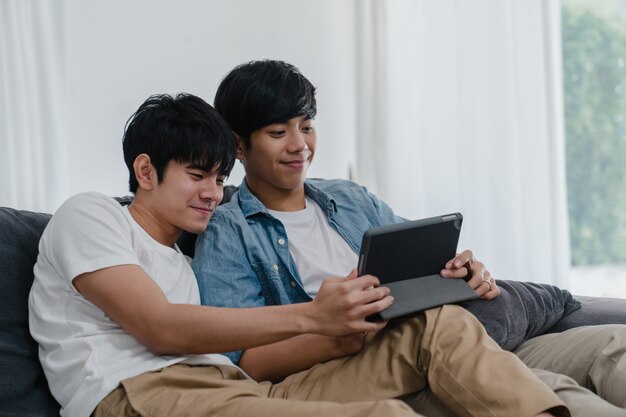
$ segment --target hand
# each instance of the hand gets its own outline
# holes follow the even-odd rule
[[[362,332],[341,336],[335,337],[336,348],[341,356],[345,356],[355,354],[361,350],[365,344],[365,340],[366,332]]]
[[[475,259],[471,250],[466,250],[451,260],[446,263],[445,268],[441,272],[441,276],[447,278],[466,278],[468,283],[481,298],[487,300],[495,298],[500,295],[500,290],[497,285],[496,281],[486,269],[483,263]]]
[[[331,336],[343,336],[353,334],[380,330],[385,326],[386,322],[366,322],[365,317],[377,313],[388,307],[393,303],[393,299],[388,288],[379,286],[380,282],[376,277],[369,275],[357,277],[354,269],[346,278],[328,278],[324,280],[315,299],[309,303],[310,307],[310,316],[314,321],[316,328],[315,333]]]

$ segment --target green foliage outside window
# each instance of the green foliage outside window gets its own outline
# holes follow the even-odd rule
[[[576,266],[603,264],[626,264],[626,1],[581,1],[563,0],[562,5],[562,29],[567,181],[572,264]]]

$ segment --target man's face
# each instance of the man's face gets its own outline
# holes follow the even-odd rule
[[[250,146],[247,150],[241,146],[238,152],[238,157],[244,164],[248,185],[261,200],[266,193],[292,191],[302,188],[305,180],[308,168],[314,156],[316,141],[316,132],[314,128],[314,121],[303,116],[290,119],[287,123],[279,123],[266,126],[252,133],[250,140]]]
[[[210,218],[223,198],[223,189],[225,177],[216,172],[207,172],[188,163],[181,163],[171,160],[164,171],[163,179],[154,189],[151,197],[153,201],[152,207],[159,212],[159,218],[178,229],[194,233],[202,233],[206,228]]]

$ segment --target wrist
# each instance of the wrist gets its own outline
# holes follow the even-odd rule
[[[319,323],[319,319],[316,313],[316,307],[313,301],[304,303],[292,304],[292,306],[297,310],[293,316],[296,317],[296,326],[299,334],[304,334],[308,333],[313,334],[320,334],[321,327]]]

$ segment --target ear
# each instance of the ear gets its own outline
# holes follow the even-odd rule
[[[150,157],[146,154],[139,154],[136,158],[133,164],[134,173],[139,185],[139,188],[147,190],[152,190],[152,189],[158,181],[157,175],[156,171],[151,163]]]
[[[242,162],[245,161],[246,149],[245,143],[241,136],[234,132],[233,133],[237,142],[237,147],[236,158]]]

